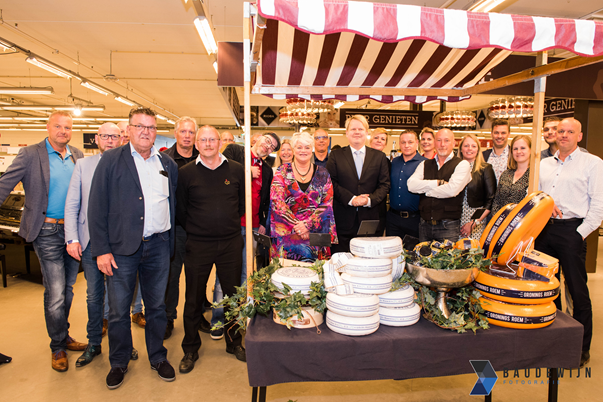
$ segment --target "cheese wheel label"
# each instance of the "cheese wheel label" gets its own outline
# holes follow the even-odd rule
[[[486,293],[503,297],[508,297],[520,299],[547,299],[558,295],[560,291],[559,286],[555,289],[544,291],[523,291],[503,289],[501,288],[489,286],[478,282],[473,282],[473,286],[479,290]]]
[[[495,244],[493,249],[492,254],[498,254],[511,234],[524,218],[541,200],[545,199],[548,195],[544,193],[540,193],[531,198],[517,213],[503,232]]]
[[[556,318],[556,312],[549,315],[536,317],[530,317],[510,315],[497,313],[489,311],[485,311],[486,317],[493,320],[501,321],[510,323],[523,324],[541,324],[549,322]]]
[[[502,212],[499,216],[494,223],[487,236],[483,246],[484,254],[486,256],[492,255],[489,252],[490,245],[492,241],[495,234],[503,222],[511,212],[516,205],[517,204],[510,204],[505,206]]]

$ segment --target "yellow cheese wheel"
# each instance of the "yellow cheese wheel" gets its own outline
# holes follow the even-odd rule
[[[478,274],[473,285],[483,296],[508,303],[531,304],[541,304],[553,301],[558,295],[560,291],[560,286],[558,278],[554,277],[548,282],[533,280],[516,279],[499,277],[483,271]]]
[[[505,303],[483,297],[480,300],[481,307],[485,310],[485,314],[488,320],[489,324],[503,327],[519,329],[533,329],[542,328],[552,324],[556,316],[556,306],[552,301],[544,304],[528,305]]]
[[[455,249],[467,250],[470,249],[480,248],[480,243],[478,240],[467,238],[463,238],[456,242],[454,246]]]
[[[491,253],[490,247],[496,242],[497,238],[494,237],[501,225],[511,212],[516,205],[517,204],[509,204],[502,208],[492,217],[484,230],[482,235],[480,239],[480,243],[481,247],[484,251],[484,256],[489,257]]]
[[[548,194],[538,191],[529,195],[514,207],[511,212],[507,214],[503,212],[495,221],[484,241],[485,256],[489,258],[493,256],[497,256],[494,261],[504,265],[513,259],[519,246],[525,247],[531,238],[536,238],[545,226],[551,216],[554,206],[554,201]],[[490,237],[492,229],[497,225],[498,228],[492,237]],[[501,223],[500,220],[503,215],[507,215]],[[481,239],[484,239],[485,231]]]

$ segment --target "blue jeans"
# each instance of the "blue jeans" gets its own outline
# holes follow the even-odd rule
[[[87,307],[88,313],[87,334],[90,345],[100,345],[102,340],[103,309],[105,289],[105,275],[99,270],[95,259],[92,258],[91,251],[90,242],[82,254],[82,265],[87,283]],[[108,302],[106,306],[108,309]]]
[[[419,238],[420,242],[437,240],[441,242],[447,239],[454,243],[460,238],[460,220],[440,220],[438,224],[433,225],[429,222],[424,220],[421,217],[419,228]]]
[[[131,306],[131,310],[132,314],[141,313],[143,309],[142,295],[139,281],[137,276],[136,283],[136,287],[133,298]],[[105,283],[104,315],[104,319],[108,320],[109,314],[109,302],[107,288]]]
[[[240,286],[246,283],[247,277],[246,250],[246,227],[241,226],[241,233],[243,237],[242,266],[241,281]],[[216,274],[213,297],[213,302],[219,301],[223,299],[223,292],[219,280],[218,275]],[[224,323],[224,308],[219,308],[217,309],[213,309],[212,312],[211,324],[214,325],[219,321]],[[256,231],[259,229],[256,227],[251,230]],[[253,240],[254,248],[255,251],[255,240]]]
[[[170,256],[170,240],[169,231],[152,236],[148,241],[143,241],[135,254],[127,256],[121,255],[113,255],[118,268],[113,270],[113,276],[107,276],[107,286],[109,298],[109,359],[112,368],[118,367],[127,368],[132,350],[132,342],[130,312],[130,307],[136,286],[136,275],[138,274],[143,298],[145,302],[145,316],[146,320],[145,339],[150,363],[155,364],[166,360],[167,350],[163,345],[163,338],[165,334],[167,322],[165,310],[165,294],[169,274]]]
[[[187,237],[186,232],[182,226],[177,225],[175,229],[176,238],[175,247],[175,253],[170,265],[170,271],[167,289],[165,299],[167,317],[168,321],[174,321],[177,317],[177,309],[179,298],[179,282],[184,261],[186,241]]]
[[[51,339],[50,346],[52,352],[65,351],[69,327],[68,317],[73,298],[73,286],[76,281],[80,262],[74,259],[67,253],[64,234],[64,225],[60,224],[44,223],[38,237],[33,241],[33,246],[40,263],[44,288],[44,310],[48,335]]]

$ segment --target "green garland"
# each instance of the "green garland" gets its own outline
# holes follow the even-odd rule
[[[212,304],[212,308],[227,307],[225,311],[225,324],[239,325],[239,331],[246,330],[248,319],[252,318],[257,314],[268,316],[273,308],[281,320],[285,323],[290,330],[292,323],[292,317],[297,316],[300,321],[303,317],[302,307],[310,306],[318,313],[323,313],[326,309],[326,291],[324,287],[324,273],[323,269],[324,261],[319,260],[309,267],[319,275],[320,281],[311,283],[310,292],[307,297],[300,292],[291,293],[291,288],[285,284],[282,290],[272,283],[271,276],[278,269],[282,267],[276,257],[269,265],[253,273],[248,279],[252,286],[251,298],[248,298],[246,284],[240,287],[236,287],[237,292],[231,296],[226,296],[220,301]],[[212,329],[222,328],[226,325],[219,322]],[[282,293],[285,298],[277,298],[273,295],[277,292]]]

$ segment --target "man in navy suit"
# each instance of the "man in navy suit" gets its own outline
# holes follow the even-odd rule
[[[107,286],[110,307],[109,318],[109,358],[112,367],[106,379],[108,389],[115,389],[122,384],[132,352],[129,309],[131,303],[138,273],[146,309],[146,320],[145,337],[151,368],[157,371],[160,378],[166,381],[172,381],[176,378],[174,370],[167,360],[167,351],[163,344],[167,321],[164,302],[169,273],[170,257],[174,252],[175,208],[175,192],[177,184],[177,164],[170,158],[161,155],[154,146],[157,130],[155,112],[149,108],[140,107],[130,110],[128,129],[130,144],[104,152],[92,180],[88,215],[92,256],[97,258],[97,266],[107,277]]]
[[[356,236],[361,222],[365,220],[381,220],[379,227],[384,227],[385,223],[379,212],[382,203],[385,203],[390,186],[390,181],[388,161],[383,152],[365,146],[369,128],[368,122],[363,115],[355,115],[346,121],[346,135],[350,145],[331,152],[327,163],[327,167],[333,184],[334,199],[333,208],[339,243],[331,247],[333,253],[338,252],[349,252],[349,244],[351,239]]]

